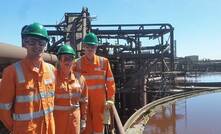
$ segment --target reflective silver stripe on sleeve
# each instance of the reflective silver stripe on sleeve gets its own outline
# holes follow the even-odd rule
[[[105,85],[102,84],[100,85],[88,86],[88,90],[93,90],[98,89],[105,88]]]
[[[101,80],[105,79],[104,75],[84,75],[85,79],[88,80],[92,80],[103,79]]]
[[[107,81],[113,81],[115,79],[113,77],[109,77],[108,76]]]
[[[53,83],[54,79],[54,78],[50,79],[45,79],[44,81],[45,85],[48,85]]]
[[[10,110],[12,107],[12,103],[0,103],[0,109],[5,110]]]
[[[20,62],[16,62],[14,65],[16,70],[16,73],[18,80],[19,83],[24,83],[25,81],[25,79],[24,74],[22,69],[21,64]]]
[[[55,110],[59,110],[63,111],[72,110],[79,108],[81,106],[79,104],[75,104],[77,105],[65,106],[55,105],[54,108]]]
[[[21,96],[16,96],[16,102],[27,102],[38,101],[43,98],[55,97],[54,96],[54,90],[50,90],[52,91],[44,92],[40,92],[40,94],[33,95]]]
[[[41,98],[45,98],[54,97],[55,95],[55,91],[53,90],[51,90],[47,92],[40,92],[40,96]]]
[[[52,107],[50,108],[46,109],[48,110],[43,110],[36,112],[29,113],[23,114],[13,114],[13,119],[17,121],[23,121],[35,119],[46,115],[52,112],[53,112],[54,109]]]
[[[55,98],[69,99],[70,98],[80,97],[80,93],[71,93],[69,94],[55,94]]]

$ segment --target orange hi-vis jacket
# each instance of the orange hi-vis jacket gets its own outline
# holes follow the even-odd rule
[[[86,114],[87,110],[88,96],[88,91],[86,85],[85,80],[82,75],[78,74],[80,73],[75,73],[75,75],[72,71],[71,74],[69,78],[67,79],[63,78],[62,74],[60,70],[57,70],[56,75],[55,105],[54,118],[55,116],[55,124],[56,134],[79,134],[80,132],[80,119],[85,120],[86,120],[87,115]]]
[[[35,68],[29,59],[26,58],[9,66],[4,70],[0,90],[0,119],[9,130],[14,134],[55,134],[55,128],[53,115],[54,101],[54,96],[55,88],[54,67],[47,63],[42,60],[41,65],[39,69]]]
[[[105,106],[105,101],[108,100],[114,100],[115,94],[115,84],[113,76],[110,65],[108,59],[105,58],[100,56],[94,55],[94,59],[93,63],[90,63],[86,57],[87,56],[82,56],[81,58],[77,60],[74,66],[74,70],[80,73],[85,77],[88,89],[88,96],[89,100],[88,109],[88,117],[87,122],[86,131],[91,132],[102,132],[104,127],[103,126],[103,117]]]

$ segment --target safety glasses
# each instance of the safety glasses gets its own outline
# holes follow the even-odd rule
[[[74,60],[74,56],[70,55],[62,55],[63,62],[64,61],[69,61],[67,62],[72,61]]]
[[[97,47],[98,46],[94,46],[84,45],[84,48],[87,49],[96,49]]]
[[[25,37],[23,40],[23,42],[25,45],[32,46],[36,45],[44,47],[42,46],[46,46],[47,42],[47,41],[44,40],[39,38],[31,37]]]

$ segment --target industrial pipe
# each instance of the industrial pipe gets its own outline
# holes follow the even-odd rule
[[[19,60],[25,58],[25,57],[27,54],[27,50],[24,48],[8,44],[4,43],[0,43],[0,60],[7,59]],[[44,53],[43,56],[43,58],[45,61],[53,64],[56,63],[57,59],[57,56],[52,54],[46,53]]]

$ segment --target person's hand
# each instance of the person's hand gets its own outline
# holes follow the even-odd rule
[[[81,132],[86,128],[86,120],[81,120],[80,122],[80,126]]]
[[[114,105],[114,101],[110,100],[108,100],[105,102],[105,106],[108,110],[109,109]]]

